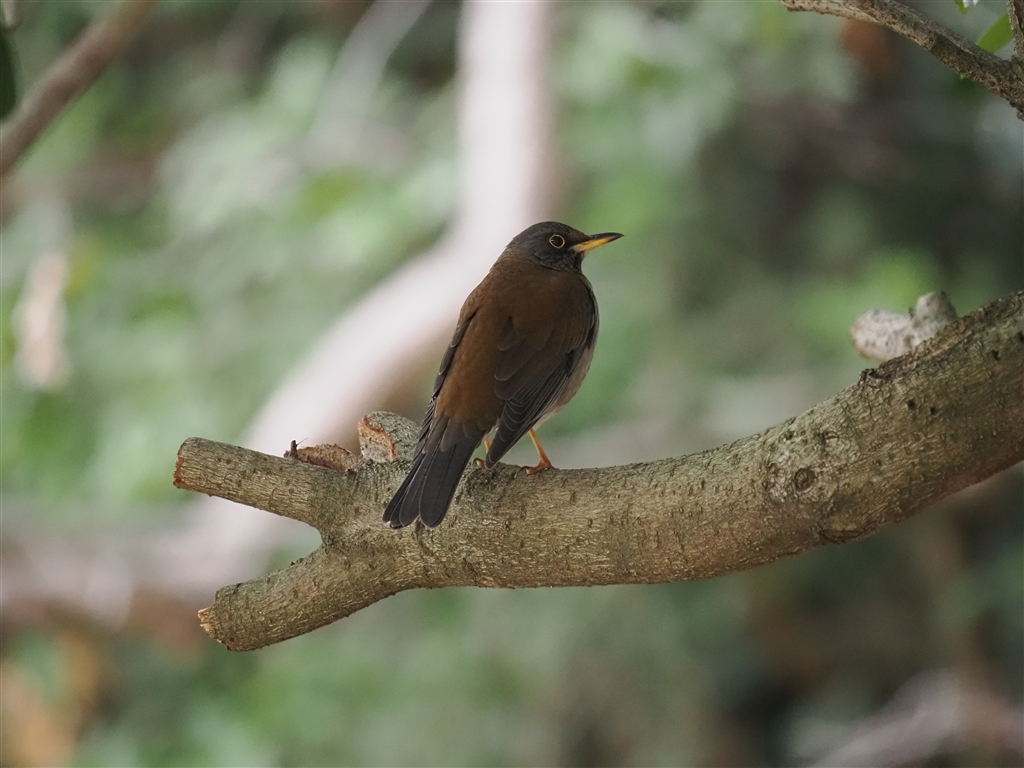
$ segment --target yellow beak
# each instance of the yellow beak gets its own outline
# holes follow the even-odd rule
[[[584,241],[573,246],[571,250],[581,254],[600,246],[621,238],[623,235],[619,233],[610,232],[590,236]]]

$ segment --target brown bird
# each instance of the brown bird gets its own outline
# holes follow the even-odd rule
[[[452,339],[443,357],[413,455],[410,472],[384,512],[383,520],[395,528],[406,526],[418,517],[429,527],[437,526],[444,518],[459,481],[474,451],[497,424],[494,440],[488,444],[483,466],[492,467],[528,431],[539,453],[539,464],[526,472],[539,472],[551,466],[532,429],[567,404],[578,390],[590,366],[598,329],[598,311],[591,285],[580,269],[586,252],[621,237],[618,233],[587,235],[564,224],[546,221],[529,227],[510,242],[487,275],[464,302]]]

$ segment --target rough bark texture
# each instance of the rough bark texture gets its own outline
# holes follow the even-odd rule
[[[876,23],[892,30],[923,48],[962,76],[974,80],[1005,100],[1015,108],[1019,117],[1024,121],[1024,64],[1021,51],[1020,21],[1024,16],[1024,0],[1006,0],[1015,37],[1015,55],[1007,60],[990,53],[958,34],[942,26],[899,0],[780,0],[789,9],[795,11],[810,11]]]
[[[1024,0],[1008,0],[1008,14],[1014,42],[1014,55],[1019,67],[1024,60]],[[1020,75],[1019,69],[1017,74]],[[1020,110],[1018,114],[1020,117]]]
[[[858,383],[803,414],[753,436],[691,456],[617,467],[547,472],[531,477],[510,466],[468,470],[445,524],[434,530],[418,524],[395,532],[380,522],[381,511],[408,469],[408,462],[367,463],[356,471],[341,472],[192,437],[181,446],[175,476],[177,486],[216,495],[309,523],[320,531],[324,544],[312,555],[266,577],[218,590],[214,605],[199,614],[207,632],[233,650],[254,649],[313,630],[404,589],[449,586],[522,587],[664,582],[708,577],[743,570],[824,544],[849,542],[899,521],[936,501],[1024,459],[1024,293],[1014,293],[948,325],[910,354],[864,372]]]

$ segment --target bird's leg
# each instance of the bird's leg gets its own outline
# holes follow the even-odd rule
[[[534,430],[530,428],[529,434],[538,453],[539,459],[537,466],[526,468],[526,474],[530,475],[539,473],[553,466],[542,447]]]
[[[481,468],[485,466],[485,460],[478,458],[474,460],[474,464],[476,467]],[[483,440],[485,448],[485,453],[490,451],[491,441],[485,436]]]

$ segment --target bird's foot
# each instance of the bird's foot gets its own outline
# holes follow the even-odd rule
[[[529,435],[538,453],[539,462],[536,466],[526,468],[526,474],[531,475],[538,474],[553,467],[548,457],[542,447],[538,439],[534,430],[530,428]]]
[[[478,458],[474,460],[474,465],[478,468],[484,468],[486,465],[484,459]],[[491,442],[489,438],[485,437],[483,441],[485,449],[485,453],[489,451],[491,446]]]
[[[536,466],[524,468],[527,475],[531,475],[538,474],[548,469],[553,468],[553,466],[546,456],[545,454]]]

